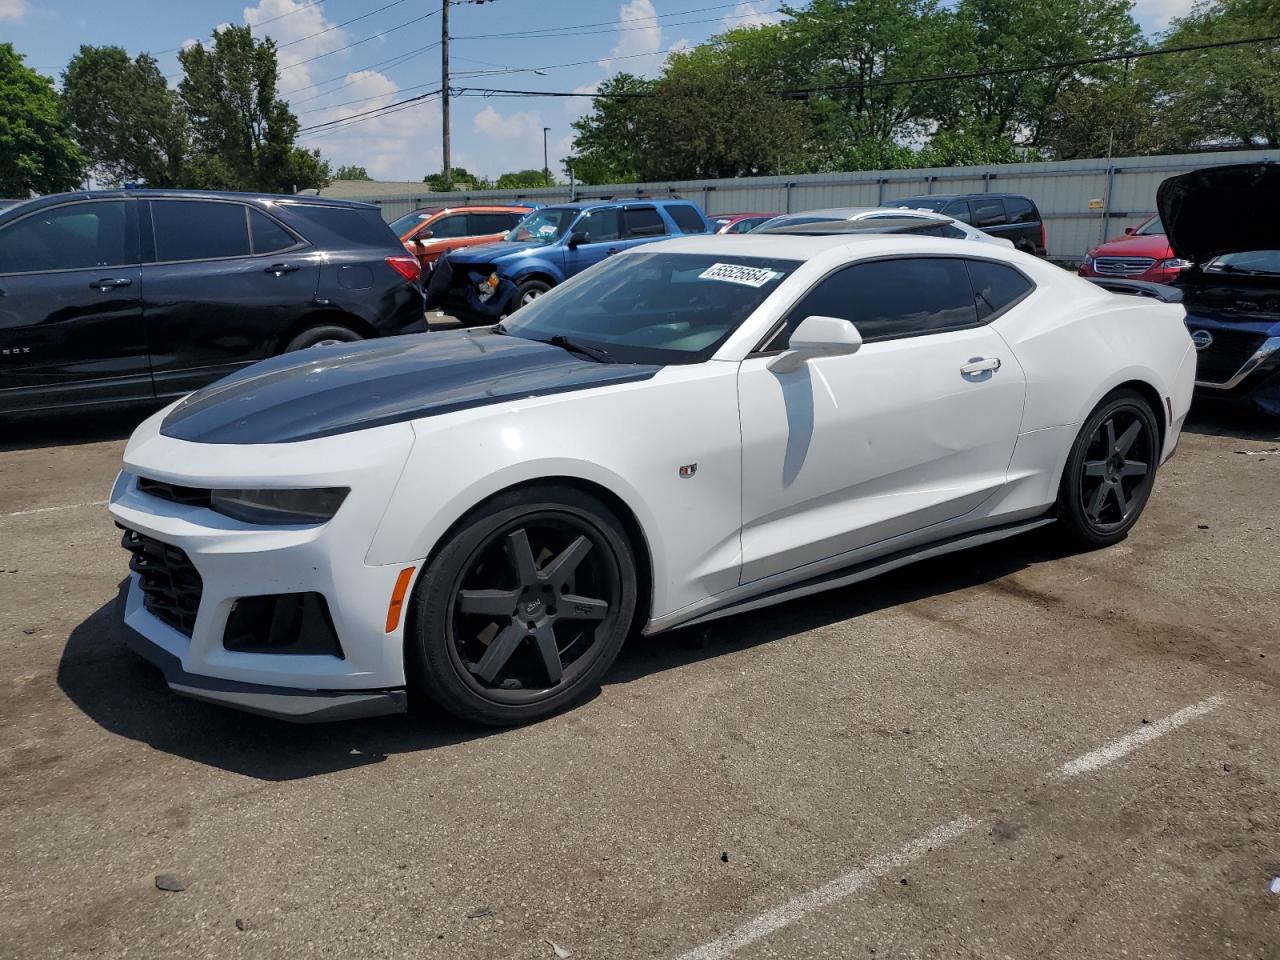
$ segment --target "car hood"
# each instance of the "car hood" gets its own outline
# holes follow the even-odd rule
[[[1200,263],[1226,253],[1280,248],[1280,164],[1238,164],[1206,168],[1164,180],[1157,190],[1157,207],[1172,249],[1178,256]]]
[[[259,363],[188,396],[165,417],[160,432],[165,436],[199,443],[256,444],[297,442],[508,401],[648,379],[660,370],[660,366],[598,363],[544,343],[496,333],[488,329],[438,332],[303,350]]]
[[[1128,235],[1110,240],[1091,250],[1089,255],[1097,257],[1150,257],[1154,259],[1166,259],[1170,249],[1166,234],[1149,234],[1147,235]]]
[[[550,244],[537,245],[526,242],[500,241],[492,243],[463,248],[450,254],[451,263],[491,263],[501,259],[524,253],[536,254],[550,248]]]

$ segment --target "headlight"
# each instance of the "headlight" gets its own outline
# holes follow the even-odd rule
[[[487,301],[493,294],[496,290],[499,284],[499,278],[495,271],[494,273],[476,283],[477,297],[482,303]]]
[[[1092,254],[1087,254],[1083,260],[1083,266],[1088,269],[1094,269],[1094,258]]]
[[[304,489],[228,489],[211,491],[211,509],[224,515],[248,523],[272,525],[294,525],[323,523],[332,518],[349,492],[349,488],[332,487]]]
[[[1172,258],[1161,261],[1158,265],[1161,269],[1180,270],[1189,269],[1194,265],[1192,261],[1179,258]]]

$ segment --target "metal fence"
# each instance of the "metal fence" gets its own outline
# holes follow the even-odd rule
[[[1061,161],[962,167],[877,171],[577,187],[572,194],[569,186],[510,191],[484,191],[352,197],[380,204],[386,220],[392,220],[421,206],[526,200],[544,203],[607,196],[680,196],[699,201],[707,214],[762,211],[793,212],[826,207],[875,206],[889,200],[924,194],[1002,192],[1026,195],[1037,203],[1045,223],[1050,257],[1078,261],[1090,247],[1153,214],[1157,185],[1168,176],[1206,166],[1241,162],[1280,161],[1280,151],[1252,150],[1220,153]]]

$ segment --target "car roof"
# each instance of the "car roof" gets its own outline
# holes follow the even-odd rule
[[[737,235],[709,234],[691,234],[633,248],[618,255],[661,251],[679,253],[723,254],[727,257],[754,257],[803,261],[813,259],[831,250],[841,248],[852,250],[865,246],[869,255],[873,255],[876,247],[885,248],[890,252],[907,252],[918,249],[961,251],[970,256],[1000,255],[1006,248],[993,245],[977,245],[965,240],[928,237],[911,234],[865,233],[815,236],[760,233],[748,233]]]
[[[132,189],[78,191],[47,195],[27,202],[28,204],[39,207],[76,200],[131,198],[224,199],[246,202],[256,201],[286,204],[299,204],[356,209],[379,209],[376,205],[357,201],[306,195],[185,189],[141,189]]]
[[[921,195],[913,195],[908,197],[896,198],[885,202],[890,203],[900,203],[921,200],[934,200],[975,199],[990,198],[995,199],[1014,198],[1030,200],[1027,196],[1014,193],[993,191],[988,193],[979,192],[975,193],[940,193]]]
[[[639,204],[650,205],[684,204],[691,205],[695,202],[688,199],[676,197],[667,197],[657,198],[641,196],[627,197],[601,198],[572,201],[550,204],[541,209],[566,208],[582,210],[599,207]]]
[[[891,214],[897,216],[904,216],[908,215],[944,219],[949,219],[932,211],[912,210],[905,214],[893,208],[877,207],[845,207],[798,211],[778,215],[773,219],[784,220],[792,218],[820,218],[834,220],[851,220],[874,214]]]

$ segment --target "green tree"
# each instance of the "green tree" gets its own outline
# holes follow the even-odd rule
[[[577,179],[585,184],[632,182],[639,179],[639,156],[642,150],[640,128],[643,97],[652,92],[653,82],[627,73],[619,73],[603,82],[598,89],[598,95],[592,102],[592,111],[572,123],[575,133],[574,153],[567,161]]]
[[[0,196],[25,197],[32,192],[49,193],[72,189],[81,184],[86,162],[84,156],[72,138],[71,131],[52,81],[26,66],[11,44],[3,43],[0,47]]]
[[[351,180],[370,181],[373,179],[363,166],[353,165],[344,165],[339,167],[333,175],[333,180]]]
[[[294,145],[300,124],[285,102],[279,98],[276,48],[273,40],[255,40],[247,26],[231,26],[215,32],[211,49],[198,42],[178,54],[185,74],[178,88],[194,133],[189,179],[201,187],[279,192],[323,186],[331,176],[328,166],[315,152]]]
[[[1158,92],[1160,112],[1176,132],[1177,141],[1187,147],[1223,142],[1274,148],[1280,145],[1280,41],[1267,42],[1147,58],[1136,68],[1140,79],[1150,82]],[[1186,17],[1175,19],[1162,39],[1161,46],[1175,47],[1276,35],[1280,17],[1280,0],[1212,0],[1199,3]]]
[[[1081,59],[1138,48],[1141,44],[1141,32],[1130,13],[1131,0],[958,0],[948,32],[948,45],[953,51],[946,73],[1020,69],[1045,63]],[[925,85],[932,94],[932,110],[943,129],[984,132],[1030,144],[1037,144],[1052,105],[1062,90],[1084,82],[1115,82],[1122,78],[1123,64],[1113,63],[1030,72],[1014,72]]]
[[[498,189],[507,189],[530,188],[548,186],[547,181],[541,169],[528,169],[519,171],[505,173],[499,176],[494,185]]]
[[[1050,108],[1041,139],[1044,149],[1055,159],[1145,155],[1175,150],[1180,147],[1179,134],[1156,103],[1154,91],[1144,84],[1079,84],[1061,92]]]
[[[432,192],[451,192],[457,189],[470,189],[479,190],[491,188],[492,184],[485,178],[472,174],[462,167],[452,167],[451,172],[451,178],[447,179],[440,173],[429,174],[423,178],[423,182],[427,184]]]
[[[132,60],[123,48],[85,46],[72,58],[63,74],[63,105],[77,141],[89,159],[96,178],[111,185],[140,180],[153,187],[181,186],[183,163],[189,148],[189,133],[181,103],[175,92],[170,90],[154,58],[145,53]]]

